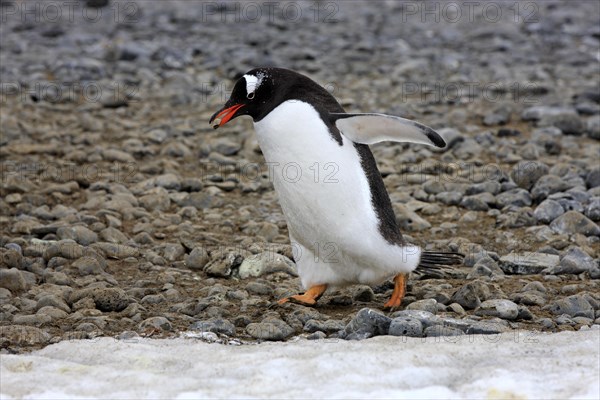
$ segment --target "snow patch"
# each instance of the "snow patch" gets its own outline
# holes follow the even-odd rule
[[[496,335],[473,335],[424,339],[384,336],[362,341],[322,340],[235,346],[206,343],[197,339],[184,338],[168,340],[141,339],[124,341],[108,338],[89,340],[64,341],[29,354],[17,355],[0,355],[0,399],[143,398],[358,398],[597,398],[600,391],[599,351],[600,329],[591,329],[586,331],[547,334],[518,331]]]

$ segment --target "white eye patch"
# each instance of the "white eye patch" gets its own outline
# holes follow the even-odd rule
[[[246,82],[246,88],[248,97],[249,96],[254,96],[254,92],[258,89],[262,82],[264,78],[264,74],[260,73],[256,75],[258,76],[247,74],[243,76]]]

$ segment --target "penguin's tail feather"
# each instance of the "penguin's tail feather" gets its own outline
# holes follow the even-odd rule
[[[453,252],[423,251],[421,255],[420,262],[414,272],[418,274],[423,275],[440,278],[444,277],[444,271],[451,269],[452,266],[461,265],[463,264],[464,257],[463,253]]]

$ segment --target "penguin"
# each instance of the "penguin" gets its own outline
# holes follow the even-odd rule
[[[434,272],[447,266],[462,263],[462,254],[450,252],[429,252],[407,242],[400,232],[388,193],[369,146],[384,141],[409,142],[443,148],[446,144],[442,137],[432,129],[418,122],[390,115],[375,113],[348,113],[328,91],[310,78],[289,69],[268,67],[252,69],[237,80],[230,97],[223,107],[212,115],[209,122],[216,129],[235,118],[246,115],[251,117],[260,148],[270,167],[274,186],[287,224],[299,276],[305,292],[278,300],[281,305],[289,301],[313,307],[326,290],[355,284],[378,285],[390,279],[394,280],[394,289],[390,299],[384,305],[385,310],[399,307],[405,294],[408,274],[414,271]]]

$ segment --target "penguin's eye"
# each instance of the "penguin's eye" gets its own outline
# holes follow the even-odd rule
[[[252,92],[247,94],[247,98],[251,100],[252,99],[255,97],[255,92]]]

